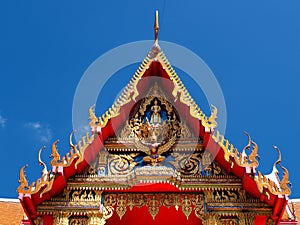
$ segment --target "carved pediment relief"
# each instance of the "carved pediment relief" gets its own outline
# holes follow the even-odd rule
[[[155,141],[160,143],[169,139],[176,135],[177,138],[190,138],[195,137],[192,133],[187,125],[184,121],[181,121],[180,117],[174,106],[170,102],[156,82],[146,96],[137,103],[130,113],[129,118],[126,122],[124,127],[120,131],[117,135],[118,140],[127,139],[137,139],[141,140],[145,142],[152,142],[154,138]]]
[[[164,168],[168,168],[179,174],[183,178],[194,179],[192,178],[199,179],[207,177],[229,176],[226,170],[221,167],[218,163],[213,161],[211,153],[206,151],[194,152],[185,152],[177,151],[169,154],[165,156],[165,161],[155,165],[153,164],[149,167],[147,162],[145,162],[145,154],[136,152],[122,153],[108,153],[105,157],[105,162],[102,157],[99,161],[94,163],[85,173],[86,176],[109,176],[107,177],[116,176],[128,176],[131,174],[135,173],[136,169],[141,168],[146,166],[147,168],[153,170],[156,166],[157,169]]]
[[[143,163],[151,165],[161,165],[166,159],[166,153],[170,153],[178,143],[179,140],[185,140],[191,142],[198,142],[198,140],[185,122],[180,120],[180,117],[174,106],[170,103],[161,88],[155,83],[146,96],[136,103],[129,115],[129,117],[124,126],[120,130],[114,138],[110,138],[107,143],[114,144],[112,142],[125,144],[125,148],[129,146],[139,152],[143,153]],[[107,151],[115,151],[112,147]]]
[[[179,113],[176,108],[167,97],[162,89],[157,83],[153,83],[152,87],[144,98],[140,99],[133,107],[129,114],[127,119],[119,130],[115,132],[116,135],[107,139],[104,144],[105,149],[100,151],[99,156],[92,167],[95,168],[95,175],[104,177],[121,176],[136,176],[137,169],[155,169],[164,169],[171,170],[183,177],[190,179],[201,179],[205,177],[224,175],[228,175],[225,170],[220,167],[218,163],[214,162],[211,153],[204,150],[203,142],[191,127]]]

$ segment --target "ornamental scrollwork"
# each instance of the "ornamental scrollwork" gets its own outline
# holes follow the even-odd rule
[[[192,203],[194,206],[194,211],[197,218],[202,219],[204,215],[204,195],[200,194],[197,194],[192,196]]]
[[[200,172],[201,170],[201,158],[200,153],[196,153],[190,154],[186,153],[182,154],[178,153],[173,153],[170,155],[174,157],[174,161],[168,162],[173,166],[174,166],[177,171],[184,175],[194,175]]]
[[[130,210],[134,209],[133,208],[133,207],[137,207],[139,208],[143,206],[144,206],[147,201],[147,196],[143,194],[138,194],[138,193],[136,194],[132,194],[128,195],[128,199],[127,204]]]
[[[202,194],[177,194],[169,193],[171,194],[153,193],[149,194],[139,193],[128,193],[126,194],[106,194],[104,200],[104,205],[107,206],[116,208],[116,211],[120,219],[124,216],[128,207],[131,211],[135,207],[139,208],[145,206],[147,207],[149,212],[153,219],[158,215],[161,206],[169,208],[174,206],[177,211],[180,207],[184,215],[185,215],[188,219],[193,210],[197,218],[202,218],[204,214],[204,198]]]
[[[124,215],[125,215],[126,211],[126,204],[127,200],[126,197],[128,196],[122,195],[118,195],[117,198],[117,205],[116,212],[120,218],[121,220]]]
[[[183,194],[182,196],[182,200],[181,205],[182,211],[186,217],[188,219],[192,211],[192,200],[188,194]]]
[[[174,160],[169,162],[176,170],[178,172],[182,175],[189,176],[197,175],[197,174],[205,176],[227,175],[226,174],[228,173],[216,162],[212,161],[212,157],[210,152],[206,151],[202,152],[192,153],[182,153],[174,152],[170,155],[174,158]]]
[[[164,194],[166,195],[161,195],[160,201],[161,199],[161,204],[166,207],[169,208],[172,206],[175,206],[176,210],[178,210],[180,204],[179,197],[177,194]]]
[[[102,221],[104,221],[103,225],[105,222],[105,221],[111,217],[112,217],[114,209],[112,206],[104,206],[101,204],[100,208],[99,212],[100,210],[100,214],[102,218]]]
[[[116,205],[116,196],[118,195],[114,194],[108,194],[104,195],[104,205],[106,206],[110,206],[112,207]]]
[[[148,208],[148,210],[153,219],[154,220],[159,211],[160,204],[159,195],[157,194],[147,194],[148,200],[146,204],[147,204]]]
[[[110,154],[108,158],[108,175],[122,175],[130,173],[134,168],[135,166],[139,164],[139,163],[134,161],[134,158],[140,154],[138,153],[132,153],[127,155],[125,154]]]

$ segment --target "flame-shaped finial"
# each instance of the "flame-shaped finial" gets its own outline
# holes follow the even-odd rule
[[[90,124],[89,122],[90,127],[97,126],[97,125],[99,121],[100,120],[96,117],[95,112],[95,104],[91,106],[90,106],[89,110],[89,114]]]
[[[246,150],[249,150],[251,147],[251,138],[249,134],[245,131],[244,130],[244,134],[248,137],[248,143],[243,149],[241,155],[242,159],[241,157],[241,162],[244,163],[248,163],[246,162],[247,160],[247,155]]]
[[[50,163],[52,167],[53,166],[57,166],[58,162],[59,164],[60,158],[60,154],[58,152],[57,148],[57,144],[59,141],[60,140],[55,140],[57,141],[53,142],[52,147],[52,152],[50,156],[51,157],[53,158]]]
[[[42,146],[44,147],[41,147],[38,153],[38,160],[39,164],[43,166],[42,175],[44,175],[48,173],[47,167],[45,163],[41,160],[41,153],[46,147],[47,146]]]
[[[76,147],[73,143],[72,138],[73,140],[73,134],[77,131],[75,130],[71,132],[69,139],[69,144],[71,148],[75,151],[76,151]]]
[[[260,158],[258,154],[258,146],[251,138],[249,134],[245,130],[244,133],[248,138],[248,144],[243,148],[242,155],[247,158],[243,159],[247,162],[250,161],[250,164],[247,165],[254,167],[257,167],[259,163],[258,162],[258,161]],[[251,152],[247,157],[246,151],[247,150],[252,150]]]
[[[244,133],[248,138],[248,144],[243,148],[243,152],[244,152],[249,149],[251,148],[251,143],[252,141],[250,136],[248,132],[244,131]]]
[[[278,154],[278,158],[276,162],[274,163],[272,173],[276,173],[278,176],[278,172],[279,174],[277,167],[276,169],[277,165],[279,165],[281,162],[281,154],[280,149],[276,146],[273,145],[273,147],[276,151],[277,149]]]
[[[289,180],[289,173],[287,169],[283,166],[281,164],[281,153],[280,149],[276,146],[273,146],[274,149],[277,150],[278,154],[278,159],[274,164],[272,173],[275,173],[278,177],[279,173],[279,172],[276,167],[278,164],[283,171],[283,176],[280,182],[280,187],[282,194],[290,195],[291,191],[290,189],[292,186]]]
[[[26,176],[24,170],[29,166],[27,165],[23,166],[20,170],[19,178],[18,182],[25,187],[29,186],[28,185],[28,182],[26,178]]]

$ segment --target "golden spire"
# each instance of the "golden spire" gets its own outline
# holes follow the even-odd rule
[[[158,33],[159,29],[158,14],[158,10],[156,10],[155,20],[154,25],[155,40],[156,45],[157,43],[158,45]]]
[[[158,10],[156,10],[156,12],[154,24],[154,30],[155,38],[154,43],[152,47],[152,52],[150,57],[153,58],[155,58],[160,51],[161,51],[160,47],[158,43],[158,33],[159,29],[158,18]]]

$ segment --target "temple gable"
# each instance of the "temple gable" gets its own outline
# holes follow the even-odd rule
[[[158,15],[156,15],[154,45],[121,94],[107,111],[100,117],[96,116],[95,105],[90,107],[89,111],[91,131],[75,144],[73,142],[73,131],[70,136],[70,151],[62,158],[58,151],[57,141],[52,144],[51,169],[48,169],[41,156],[43,148],[39,150],[38,161],[43,166],[42,177],[29,185],[25,173],[26,166],[21,168],[18,191],[20,200],[28,218],[25,224],[46,225],[59,224],[68,225],[141,224],[148,225],[161,224],[218,225],[279,224],[285,209],[290,189],[287,169],[281,165],[281,154],[279,148],[275,148],[278,152],[278,159],[274,164],[272,175],[266,176],[258,171],[258,146],[247,133],[248,143],[241,152],[217,130],[217,107],[211,106],[211,116],[206,116],[189,93],[161,50],[158,43]],[[279,178],[279,169],[283,169],[283,177]]]

